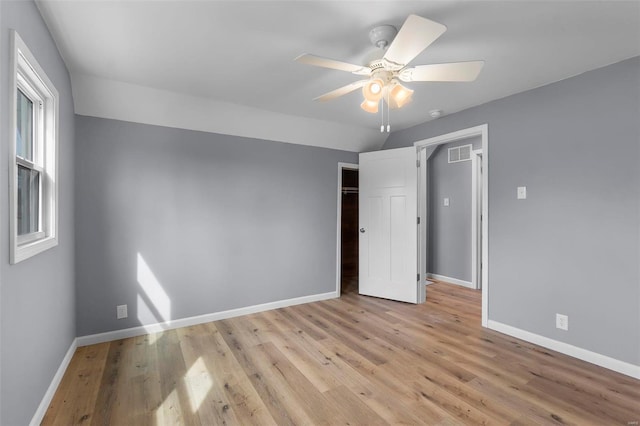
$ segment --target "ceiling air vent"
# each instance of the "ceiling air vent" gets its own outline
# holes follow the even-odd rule
[[[448,149],[448,163],[454,163],[463,161],[467,161],[471,160],[472,144],[465,145],[451,148]]]

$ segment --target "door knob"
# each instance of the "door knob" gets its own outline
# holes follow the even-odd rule
[[[365,233],[365,228],[361,228],[359,229],[360,233]]]

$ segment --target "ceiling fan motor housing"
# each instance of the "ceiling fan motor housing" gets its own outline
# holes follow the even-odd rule
[[[377,69],[372,69],[371,80],[376,79],[378,79],[382,81],[384,86],[391,82],[394,77],[394,73],[383,68],[379,68]]]

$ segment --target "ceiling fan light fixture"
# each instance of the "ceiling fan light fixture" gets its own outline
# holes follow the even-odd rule
[[[401,84],[396,82],[389,90],[388,96],[390,108],[400,108],[412,101],[412,95],[414,91],[406,87]]]
[[[382,96],[382,90],[384,86],[384,82],[378,78],[374,78],[376,79],[372,79],[363,86],[363,94],[366,101],[375,102],[379,101]]]
[[[374,101],[366,100],[366,99],[361,103],[361,108],[365,111],[369,113],[377,113],[378,111],[378,107],[379,103],[378,101]]]
[[[411,13],[399,30],[390,25],[377,26],[370,31],[369,37],[376,49],[366,56],[366,60],[363,66],[308,54],[299,55],[295,61],[315,66],[348,72],[365,78],[327,93],[314,99],[320,101],[328,101],[362,88],[364,100],[361,105],[362,110],[372,113],[381,112],[381,131],[390,131],[389,121],[390,109],[401,108],[412,100],[413,90],[403,86],[400,82],[470,82],[476,80],[485,62],[481,60],[407,66],[446,31],[446,26]],[[384,127],[385,103],[387,104],[387,125]]]

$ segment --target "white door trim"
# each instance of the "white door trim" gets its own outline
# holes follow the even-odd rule
[[[418,181],[416,186],[417,190],[417,210],[416,214],[420,221],[417,227],[418,237],[417,258],[416,260],[419,273],[420,284],[425,284],[419,286],[418,303],[425,303],[426,299],[426,288],[428,276],[426,257],[428,240],[428,224],[429,222],[427,197],[419,195],[426,191],[422,186],[428,184],[427,168],[419,166],[427,163],[428,157],[425,148],[416,147],[418,163],[417,177]]]
[[[482,230],[482,327],[488,327],[489,285],[489,260],[488,241],[489,237],[488,228],[489,218],[488,175],[489,168],[488,123],[477,126],[426,139],[415,142],[414,145],[418,152],[429,146],[442,144],[476,136],[481,136],[483,159],[482,190],[482,213],[483,217]],[[426,238],[424,229],[426,229],[425,210],[419,208],[427,203],[421,199],[426,198],[426,191],[420,191],[418,204],[421,223],[419,239]],[[427,261],[425,257],[422,253],[419,264],[423,265]],[[421,169],[423,164],[419,164]]]
[[[336,297],[340,297],[341,293],[341,221],[342,217],[341,213],[342,207],[342,173],[343,169],[359,170],[359,164],[339,162],[338,165],[338,174],[337,197],[337,228],[336,251]]]
[[[472,195],[471,230],[472,250],[471,254],[472,288],[477,289],[481,289],[482,277],[481,278],[482,260],[479,256],[482,252],[482,246],[481,248],[482,238],[481,226],[482,220],[482,211],[478,207],[482,207],[482,196],[480,184],[478,177],[482,175],[482,166],[483,158],[481,149],[472,151],[471,155],[472,165]]]

